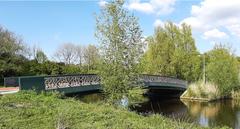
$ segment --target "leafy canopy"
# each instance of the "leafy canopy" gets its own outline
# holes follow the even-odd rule
[[[138,85],[137,81],[139,73],[138,72],[137,67],[140,58],[143,52],[143,41],[142,32],[138,23],[138,19],[134,16],[129,14],[129,12],[123,7],[124,1],[120,0],[116,0],[107,4],[101,9],[101,13],[96,18],[96,36],[101,46],[100,51],[102,58],[102,64],[100,70],[101,81],[103,84],[104,91],[108,97],[110,101],[120,100],[124,96],[128,96],[130,92],[128,92]]]

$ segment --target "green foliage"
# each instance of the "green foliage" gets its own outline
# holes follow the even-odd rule
[[[23,72],[23,68],[22,66],[27,59],[21,55],[21,53],[23,49],[22,40],[20,39],[11,32],[6,29],[5,29],[0,26],[0,80],[4,79],[3,78],[3,77],[12,75],[16,76]]]
[[[75,74],[82,73],[82,71],[81,67],[80,67],[77,65],[65,65],[67,66],[63,67],[63,73],[66,74]]]
[[[124,129],[128,128],[135,129],[177,129],[181,128],[188,129],[200,129],[204,127],[202,127],[195,125],[169,119],[164,117],[160,115],[152,115],[147,117],[139,115],[135,113],[122,108],[115,108],[109,105],[101,104],[87,104],[74,99],[64,98],[60,95],[55,93],[45,93],[37,94],[33,92],[29,92],[24,91],[16,94],[1,96],[0,99],[0,128],[10,128],[27,129],[25,128],[34,129],[48,129],[59,128],[90,129],[88,128],[97,129],[104,129],[108,128],[117,129]]]
[[[194,40],[192,36],[191,29],[189,25],[183,24],[179,27],[170,22],[167,22],[164,27],[160,27],[156,28],[154,36],[148,38],[148,42],[149,48],[145,54],[143,59],[142,60],[142,64],[144,64],[145,73],[162,75],[167,76],[174,76],[178,78],[183,79],[190,81],[198,80],[201,69],[200,71],[200,60],[199,53],[196,48]]]
[[[26,72],[21,75],[54,75],[63,74],[63,72],[64,64],[52,62],[50,61],[46,61],[42,63],[38,63],[36,60],[32,60],[27,62],[25,68],[26,66]]]
[[[39,63],[43,63],[47,61],[48,60],[46,55],[45,54],[42,50],[37,50],[35,60]]]
[[[92,71],[96,70],[99,63],[100,59],[99,51],[97,47],[93,45],[88,45],[85,50],[83,55],[85,62],[85,66],[86,66],[88,71]]]
[[[221,95],[226,95],[230,93],[230,91],[234,89],[234,87],[238,86],[239,85],[239,81],[238,78],[239,74],[238,63],[234,55],[232,55],[229,49],[222,45],[216,45],[214,49],[207,53],[207,64],[206,68],[207,80],[208,80],[215,83],[218,87],[220,91]]]
[[[129,91],[138,85],[136,82],[138,78],[139,72],[137,67],[140,58],[143,52],[142,32],[138,23],[138,19],[132,15],[129,15],[129,13],[123,6],[124,2],[120,0],[116,0],[108,3],[101,11],[101,13],[96,19],[96,24],[97,28],[96,32],[96,36],[99,41],[101,45],[100,50],[102,58],[100,70],[101,82],[103,86],[104,91],[108,97],[109,102],[115,102],[125,96],[125,97],[129,95]]]
[[[23,49],[23,47],[22,40],[19,38],[13,33],[8,30],[3,28],[3,27],[0,26],[0,55],[8,53],[6,54],[11,55],[20,54]]]

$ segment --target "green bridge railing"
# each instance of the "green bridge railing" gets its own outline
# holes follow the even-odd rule
[[[20,90],[26,90],[47,91],[51,91],[56,90],[62,92],[69,93],[79,91],[84,91],[97,90],[101,89],[100,85],[101,81],[99,76],[95,74],[80,74],[76,75],[71,75],[51,76],[32,76],[20,77],[12,78],[12,80],[15,80],[15,83],[9,83],[11,79],[11,78],[4,78],[6,85],[14,84],[14,85],[18,84],[20,88]],[[139,80],[141,82],[143,82],[146,87],[160,87],[158,86],[167,87],[171,87],[175,88],[186,89],[187,83],[186,81],[174,78],[169,77],[165,77],[154,75],[140,75]]]
[[[4,80],[4,84],[2,84],[6,87],[11,86],[12,87],[16,87],[20,86],[19,82],[20,84],[19,77],[5,77]]]

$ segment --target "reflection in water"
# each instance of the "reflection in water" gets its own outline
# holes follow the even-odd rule
[[[200,113],[199,124],[205,127],[209,126],[208,125],[208,118],[205,117],[201,114]]]
[[[176,99],[164,98],[165,99],[156,98],[152,99],[152,98],[147,101],[143,103],[141,103],[137,106],[130,106],[130,109],[144,115],[147,115],[155,113],[161,114],[168,117],[181,120],[181,121],[194,122],[206,127],[221,126],[228,126],[236,129],[240,129],[240,101],[232,100],[224,100],[213,102],[204,102],[182,101],[178,100],[180,99]],[[95,102],[100,101],[103,99],[103,95],[99,93],[93,93],[95,94],[91,94],[78,96],[79,99],[83,101],[88,103],[91,102],[91,103]],[[124,102],[122,103],[126,104],[126,99],[121,101]]]
[[[234,100],[223,100],[219,101],[213,102],[208,103],[204,102],[203,103],[197,102],[184,101],[184,104],[187,106],[190,116],[194,120],[199,120],[199,124],[205,126],[223,126],[225,125],[238,129],[240,128],[239,119],[238,121],[239,117],[238,113],[240,110],[240,106],[238,101]]]

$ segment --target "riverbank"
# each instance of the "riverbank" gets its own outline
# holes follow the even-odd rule
[[[231,91],[229,94],[225,95],[220,94],[220,92],[218,88],[219,87],[214,84],[209,82],[198,81],[198,82],[193,83],[189,85],[188,89],[180,96],[180,99],[185,100],[195,101],[206,102],[214,101],[222,99],[240,99],[240,90],[235,91]]]
[[[139,115],[135,113],[122,108],[115,108],[109,105],[103,104],[87,104],[74,99],[68,98],[63,98],[57,94],[37,94],[33,92],[20,92],[16,94],[6,95],[0,97],[0,128],[29,128],[33,129],[37,128],[41,129],[64,128],[97,128],[101,129],[108,128],[120,128],[124,129],[128,128],[139,129],[170,129],[179,128],[190,129],[194,128],[199,129],[204,128],[197,125],[188,123],[181,122],[164,117],[160,115],[152,115],[147,117]]]
[[[206,102],[213,101],[223,98],[223,96],[221,96],[217,86],[215,84],[208,82],[199,81],[194,83],[193,83],[189,85],[187,90],[180,96],[181,99],[195,101],[201,101]]]

